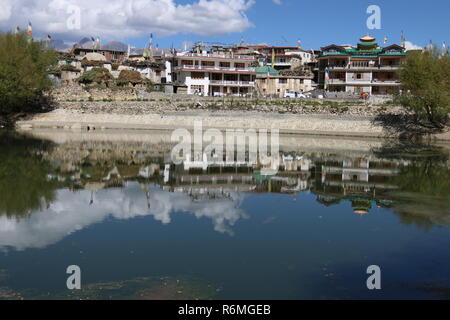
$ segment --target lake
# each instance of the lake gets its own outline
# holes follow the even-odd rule
[[[0,131],[0,299],[450,299],[450,149],[448,145],[428,145],[384,140],[290,135],[280,137],[281,164],[276,174],[263,174],[257,166],[186,168],[185,164],[174,165],[167,160],[170,149],[170,132],[107,131],[87,132],[36,129],[25,133]],[[77,265],[81,271],[81,290],[68,290],[66,267]],[[366,269],[372,265],[379,266],[381,271],[381,290],[368,290],[366,282],[369,276]]]

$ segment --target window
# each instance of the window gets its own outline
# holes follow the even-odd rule
[[[214,67],[215,65],[214,61],[202,61],[201,64],[202,66],[209,67]]]
[[[287,79],[283,78],[280,78],[279,80],[279,84],[287,84]]]
[[[205,75],[203,72],[192,72],[191,74],[191,78],[194,79],[204,79]]]
[[[181,65],[192,66],[194,64],[192,60],[182,60],[181,63]]]
[[[194,93],[203,93],[203,91],[204,87],[200,85],[191,85],[191,91]]]

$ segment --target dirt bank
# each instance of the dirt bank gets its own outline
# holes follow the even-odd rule
[[[78,108],[60,108],[48,113],[36,115],[26,120],[18,121],[17,126],[22,129],[33,128],[58,128],[68,130],[138,129],[143,130],[153,130],[157,129],[172,130],[176,128],[192,129],[195,123],[202,123],[204,128],[230,129],[278,129],[282,133],[341,136],[366,137],[398,138],[400,133],[385,127],[382,122],[377,121],[377,116],[356,114],[304,114],[282,113],[271,111],[264,112],[258,111],[224,110],[166,110],[162,112],[137,112],[133,115],[126,112],[113,112],[91,107],[85,110]],[[447,132],[442,134],[432,135],[425,137],[434,140],[450,140],[450,134]]]

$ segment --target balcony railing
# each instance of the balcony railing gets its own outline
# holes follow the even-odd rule
[[[291,62],[285,62],[287,61],[282,62],[280,61],[276,61],[275,60],[274,65],[281,66],[290,66],[291,64]]]
[[[385,70],[392,70],[400,68],[400,65],[382,65],[378,68],[380,69]]]
[[[221,80],[210,80],[210,84],[213,85],[224,85],[228,86],[228,85],[247,86],[254,86],[255,82],[249,81],[239,81]]]
[[[255,60],[254,56],[237,55],[224,54],[216,53],[210,53],[206,54],[198,53],[188,53],[186,54],[180,55],[177,57],[200,57],[198,58],[204,57],[208,58],[229,59],[248,60]]]
[[[326,83],[331,84],[345,84],[346,80],[345,82],[345,79],[330,79],[326,81]]]
[[[373,82],[371,83],[375,84],[379,84],[384,85],[382,84],[391,85],[400,84],[400,81],[398,80],[394,80],[390,79],[390,80],[379,79],[375,79],[371,81]]]
[[[226,71],[247,72],[255,72],[255,68],[253,67],[222,67],[218,66],[198,65],[181,65],[183,66],[178,66],[173,69],[177,70],[181,70],[185,69],[192,70],[192,69],[197,70],[203,70],[222,71]]]
[[[401,65],[380,65],[366,66],[354,65],[350,64],[352,65],[329,65],[324,67],[330,70],[347,70],[351,69],[366,70],[394,70],[398,69]]]
[[[377,79],[370,80],[368,79],[330,79],[325,81],[326,84],[365,84],[386,85],[396,85],[400,84],[400,80],[395,80],[389,79],[391,80]]]
[[[347,84],[348,83],[357,84],[370,84],[372,80],[370,79],[346,79]]]

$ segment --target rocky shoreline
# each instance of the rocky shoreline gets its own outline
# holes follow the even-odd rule
[[[217,112],[227,112],[231,111],[240,112],[272,113],[279,114],[306,114],[311,115],[315,114],[328,115],[350,115],[372,117],[379,115],[401,115],[406,113],[402,107],[391,105],[375,105],[352,102],[336,102],[273,100],[232,100],[206,99],[202,98],[194,99],[156,99],[149,101],[100,101],[58,102],[58,109],[76,113],[115,114],[134,115],[157,114],[168,114],[176,112],[196,112],[200,111]]]

